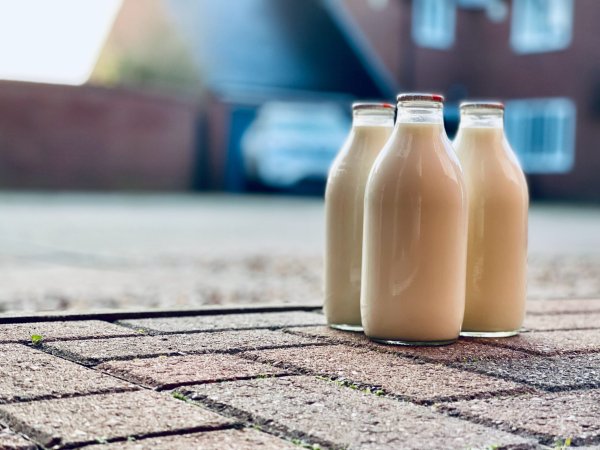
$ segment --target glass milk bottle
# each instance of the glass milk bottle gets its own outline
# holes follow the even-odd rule
[[[528,217],[528,190],[523,172],[505,136],[503,126],[503,105],[499,103],[470,102],[461,104],[461,121],[454,145],[463,168],[469,202],[469,221],[465,315],[461,334],[468,336],[490,336],[499,337],[517,334],[522,324],[525,312]]]
[[[467,230],[467,212],[466,193],[462,174],[458,161],[445,132],[443,122],[443,97],[435,94],[400,94],[398,98],[397,121],[391,137],[374,164],[366,187],[361,308],[363,326],[366,335],[378,342],[406,345],[441,345],[454,342],[459,336],[464,310]]]
[[[326,217],[325,290],[325,298],[324,309],[328,324],[335,328],[357,331],[361,331],[360,303],[363,219],[364,192],[367,179],[373,163],[392,131],[395,109],[393,105],[378,103],[358,103],[353,105],[353,122],[349,136],[331,168],[328,178],[325,197]]]

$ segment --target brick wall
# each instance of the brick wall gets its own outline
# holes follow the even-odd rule
[[[191,188],[195,169],[197,145],[197,102],[163,96],[120,89],[110,89],[87,86],[78,87],[14,82],[0,82],[0,188],[111,190],[182,190]]]

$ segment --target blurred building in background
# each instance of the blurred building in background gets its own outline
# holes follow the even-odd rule
[[[528,174],[532,198],[600,200],[600,153],[594,150],[600,139],[600,54],[597,26],[600,21],[600,4],[595,0],[243,0],[124,0],[85,86],[67,86],[0,81],[0,186],[11,188],[106,189],[214,189],[235,192],[254,190],[321,192],[328,167],[350,126],[349,104],[356,99],[393,99],[397,91],[439,91],[447,97],[446,126],[451,136],[458,124],[458,103],[465,98],[498,98],[507,102],[507,132]]]

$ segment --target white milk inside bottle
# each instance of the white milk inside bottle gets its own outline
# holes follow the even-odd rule
[[[461,121],[454,145],[463,169],[469,200],[469,223],[465,312],[462,334],[468,336],[488,336],[499,337],[517,334],[522,324],[525,312],[527,251],[528,193],[526,181],[522,170],[504,134],[503,121],[503,107],[501,103],[471,102],[461,104]]]
[[[395,109],[393,105],[381,103],[358,103],[353,105],[353,123],[349,136],[333,164],[329,174],[325,196],[326,218],[325,287],[325,298],[324,309],[328,324],[335,328],[358,331],[362,330],[360,312],[360,300],[362,251],[364,191],[369,172],[375,159],[391,134]]]
[[[467,202],[462,173],[458,161],[445,132],[443,124],[443,97],[435,94],[400,94],[398,98],[397,121],[392,135],[373,166],[366,188],[361,307],[362,321],[365,333],[371,339],[386,343],[410,345],[441,345],[453,342],[458,338],[463,318],[465,286],[467,223]]]

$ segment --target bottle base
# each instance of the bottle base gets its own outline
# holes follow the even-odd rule
[[[339,330],[343,331],[358,332],[363,332],[363,327],[360,325],[340,324],[327,324],[330,328]]]
[[[493,332],[479,331],[461,331],[460,335],[461,337],[494,338],[498,338],[509,337],[517,335],[520,333],[520,330],[514,330],[512,331],[497,331]]]
[[[457,342],[458,338],[454,339],[437,341],[410,341],[404,340],[384,339],[369,337],[369,339],[375,342],[388,345],[413,346],[443,346],[452,344]]]

